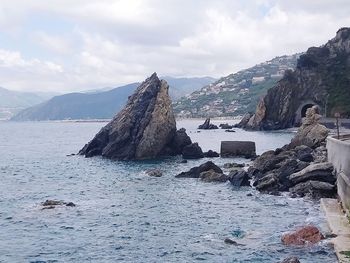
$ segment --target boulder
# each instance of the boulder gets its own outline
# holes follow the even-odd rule
[[[210,118],[207,118],[203,124],[198,126],[198,129],[205,129],[203,130],[212,129],[218,129],[218,126],[215,125],[210,123]]]
[[[242,170],[240,171],[231,171],[228,176],[228,180],[230,181],[232,185],[239,187],[244,186],[250,186],[250,179],[251,179],[246,171]]]
[[[255,142],[249,141],[222,141],[221,144],[221,149],[220,151],[221,157],[236,157],[241,156],[247,158],[251,158],[256,156],[256,149]]]
[[[319,115],[319,111],[318,107],[314,106],[306,110],[306,116],[303,120],[303,124],[298,130],[297,134],[292,140],[289,147],[293,148],[300,145],[305,145],[312,148],[315,148],[321,145],[326,139],[328,135],[329,131],[324,125],[319,124],[319,121],[322,115]]]
[[[204,156],[203,152],[201,148],[198,144],[199,143],[191,143],[193,144],[186,145],[183,149],[182,153],[182,157],[185,159],[199,159],[204,157]]]
[[[155,73],[140,85],[132,96],[130,96],[126,105],[113,119],[113,120],[100,130],[100,132],[87,144],[80,150],[79,154],[89,157],[100,155],[107,158],[121,160],[144,159],[156,158],[161,156],[181,154],[182,148],[190,142],[185,135],[183,130],[176,132],[176,123],[171,104],[171,100],[168,93],[169,85],[163,80],[159,80],[156,73]],[[180,146],[178,140],[183,142]]]
[[[210,170],[202,172],[201,172],[199,177],[202,181],[207,182],[225,182],[229,179],[228,178],[225,174],[221,173],[219,173],[211,169]]]
[[[299,259],[296,257],[289,257],[280,262],[281,263],[300,263]]]
[[[306,196],[314,199],[327,198],[334,198],[336,194],[336,189],[335,185],[325,182],[315,181],[311,180],[309,181],[300,183],[290,188],[289,191],[290,192],[292,196],[297,196],[302,197]]]
[[[160,177],[164,174],[163,173],[161,170],[157,169],[151,169],[149,170],[148,171],[147,169],[146,174],[153,177]]]
[[[274,191],[276,191],[278,188],[278,178],[274,173],[270,173],[266,175],[254,182],[253,185],[257,190],[265,192]]]
[[[197,167],[194,167],[189,170],[190,171],[179,173],[181,174],[176,175],[177,178],[199,178],[201,173],[207,171],[212,170],[217,173],[222,174],[223,174],[223,171],[216,165],[213,162],[209,161]]]
[[[336,179],[333,173],[333,168],[334,170],[332,163],[322,163],[312,164],[308,166],[302,170],[298,172],[294,173],[289,176],[289,179],[294,185],[299,183],[304,182],[311,180],[313,180],[331,183],[334,184]]]
[[[317,227],[316,227],[312,225],[308,225],[303,227],[302,227],[293,232],[283,234],[281,239],[283,244],[286,245],[294,245],[298,246],[303,245],[309,245],[316,244],[321,241],[324,237]]]
[[[219,153],[215,152],[216,151],[209,150],[208,152],[204,152],[204,157],[211,158],[216,157],[220,157]]]

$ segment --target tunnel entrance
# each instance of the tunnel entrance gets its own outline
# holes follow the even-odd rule
[[[301,118],[302,118],[306,117],[306,113],[307,109],[308,109],[314,106],[316,104],[307,104],[303,106],[301,110]]]

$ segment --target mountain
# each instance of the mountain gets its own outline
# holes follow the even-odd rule
[[[135,83],[108,90],[95,90],[83,93],[72,93],[54,97],[48,101],[24,110],[20,112],[11,119],[17,121],[40,120],[54,120],[77,119],[111,119],[124,105],[129,97],[135,90],[139,83]],[[181,78],[163,77],[168,82],[170,87],[169,91],[173,98],[179,97],[187,93],[187,90],[191,91],[203,85],[207,85],[215,79],[209,77],[197,78]]]
[[[268,89],[277,83],[282,77],[286,70],[295,68],[297,60],[300,54],[288,56],[281,56],[255,66],[221,78],[215,82],[205,86],[201,89],[191,94],[180,99],[174,103],[174,110],[178,117],[206,117],[233,116],[242,115],[248,111],[254,111],[260,97],[264,95]]]
[[[16,113],[23,109],[37,104],[49,99],[58,93],[53,93],[37,92],[39,93],[25,92],[13,91],[0,87],[0,119],[8,119]]]
[[[350,117],[350,28],[341,28],[333,39],[329,40],[326,44],[320,47],[312,47],[308,49],[306,53],[299,58],[295,71],[287,71],[284,76],[274,87],[269,90],[267,94],[259,103],[254,114],[247,123],[243,124],[246,128],[260,130],[269,130],[289,128],[300,122],[301,118],[305,116],[307,108],[317,105],[324,116],[333,116],[337,112],[344,118]]]
[[[20,112],[11,119],[15,121],[57,120],[74,119],[101,119],[110,118],[123,107],[128,98],[134,91],[139,83],[134,83],[104,92],[96,93],[71,93],[53,97],[50,100],[40,104],[26,109]]]

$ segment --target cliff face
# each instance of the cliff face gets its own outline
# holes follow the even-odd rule
[[[322,115],[333,116],[335,112],[339,112],[345,117],[350,116],[350,28],[342,28],[337,32],[336,37],[329,41],[324,46],[309,48],[305,54],[300,56],[297,64],[297,68],[293,71],[287,71],[282,79],[272,88],[268,90],[267,94],[259,103],[257,107],[256,112],[245,126],[246,129],[265,130],[282,129],[291,127],[301,122],[301,118],[305,117],[306,109],[316,105],[320,108]]]
[[[171,100],[168,94],[168,84],[163,80],[159,80],[155,72],[151,77],[147,79],[139,86],[134,94],[130,96],[127,105],[116,115],[112,121],[108,124],[95,136],[93,140],[84,146],[84,148],[79,153],[88,157],[99,155],[109,158],[122,160],[155,158],[164,155],[169,155],[180,154],[182,150],[179,146],[184,140],[186,144],[190,144],[191,140],[185,135],[183,130],[176,131],[176,123],[171,104]],[[175,140],[178,144],[173,148]],[[180,137],[184,139],[178,142]]]

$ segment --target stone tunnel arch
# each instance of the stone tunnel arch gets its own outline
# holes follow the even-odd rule
[[[302,102],[295,113],[295,118],[294,122],[295,126],[300,126],[302,122],[302,118],[306,116],[306,112],[308,108],[310,108],[314,106],[318,106],[321,109],[320,105],[317,103],[311,100],[307,100],[307,101]]]
[[[300,115],[301,113],[301,118],[302,118],[306,117],[306,113],[307,109],[308,109],[318,104],[314,104],[310,103],[309,104],[305,104],[301,109]]]

